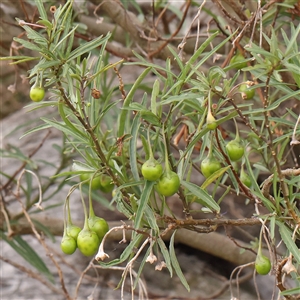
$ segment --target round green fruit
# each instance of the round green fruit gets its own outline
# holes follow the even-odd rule
[[[80,227],[73,225],[68,225],[66,231],[67,229],[67,235],[70,237],[74,238],[76,241],[79,233],[82,229]]]
[[[161,164],[159,163],[154,159],[149,159],[143,164],[141,170],[143,177],[147,180],[151,181],[155,181],[159,179],[163,173],[163,169]]]
[[[91,189],[94,190],[100,189],[101,185],[101,180],[100,176],[95,176],[90,182],[91,176],[92,178],[92,174],[90,173],[82,173],[80,176],[80,180],[82,181],[86,181],[86,183],[91,185]],[[87,182],[88,179],[89,181],[88,180]]]
[[[104,174],[103,174],[101,175],[100,176],[100,184],[99,188],[102,192],[106,193],[110,193],[112,192],[114,188],[114,184],[111,179],[112,178]]]
[[[163,173],[163,174],[159,180],[156,187],[158,192],[162,195],[165,196],[171,196],[177,192],[179,188],[180,184],[180,180],[178,175],[175,172],[171,171],[169,172],[167,172]]]
[[[230,62],[230,66],[231,64],[235,69],[240,70],[246,67],[247,67],[247,62],[245,62],[245,60],[244,56],[240,53],[239,53],[235,55],[231,58]]]
[[[76,250],[77,246],[76,240],[74,238],[67,235],[64,235],[61,241],[60,247],[61,245],[61,249],[65,254],[69,255],[73,254]]]
[[[94,231],[86,229],[82,229],[82,231],[78,234],[77,241],[77,246],[82,254],[86,256],[90,256],[95,254],[99,248],[100,242],[98,235]]]
[[[243,99],[245,100],[249,100],[253,99],[253,98],[255,94],[255,89],[250,89],[250,86],[246,84],[242,84],[239,89],[241,93]]]
[[[101,242],[105,234],[108,232],[109,228],[108,223],[102,218],[95,216],[88,218],[88,223],[90,230],[94,231],[97,235],[100,241]]]
[[[270,272],[271,268],[271,263],[269,259],[265,256],[261,254],[258,254],[255,261],[255,268],[257,273],[261,275],[266,275]]]
[[[251,187],[252,183],[250,177],[246,172],[242,171],[240,177],[241,182],[246,186],[249,188]]]
[[[237,140],[233,140],[229,142],[228,142],[226,146],[226,149],[229,156],[232,161],[237,161],[243,157],[245,151],[243,145]]]
[[[43,100],[44,96],[45,96],[45,92],[44,88],[40,87],[37,87],[33,86],[30,90],[30,94],[29,94],[32,101],[37,102],[41,102],[39,101]]]
[[[208,156],[202,161],[200,166],[202,174],[207,178],[213,174],[217,171],[221,169],[221,164],[216,158],[212,156]]]

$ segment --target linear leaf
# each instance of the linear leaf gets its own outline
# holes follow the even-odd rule
[[[298,248],[292,238],[292,234],[291,230],[288,229],[285,224],[281,223],[282,222],[277,222],[278,228],[279,226],[279,231],[283,241],[290,252],[292,253],[298,264],[300,264],[300,253]]]
[[[137,79],[128,93],[125,99],[123,104],[123,108],[120,115],[119,122],[118,136],[122,136],[124,134],[125,130],[125,126],[127,118],[128,112],[129,111],[125,108],[128,108],[132,100],[136,90],[137,90],[140,84],[150,71],[152,69],[149,67],[142,72],[142,73]]]
[[[180,279],[185,288],[189,291],[190,291],[190,288],[183,274],[177,259],[174,247],[174,239],[176,232],[175,230],[170,240],[170,244],[169,249],[171,261],[174,269],[177,275]]]
[[[203,189],[195,184],[189,182],[183,181],[182,180],[182,185],[192,193],[192,194],[201,199],[201,202],[203,202],[211,209],[218,212],[220,211],[220,207],[219,206],[213,198]]]
[[[136,114],[133,120],[131,131],[132,138],[130,139],[129,146],[129,153],[131,170],[133,177],[136,181],[139,181],[140,180],[137,163],[137,151],[136,147],[137,145],[137,141],[138,131],[141,124],[141,122],[139,114]]]
[[[44,262],[31,246],[24,240],[23,240],[21,236],[14,236],[13,239],[8,239],[5,234],[1,231],[0,232],[0,238],[7,242],[13,249],[29,263],[40,272],[45,275],[46,275],[48,279],[52,282],[54,281],[51,273],[47,267]]]
[[[80,134],[77,132],[75,132],[66,127],[64,122],[53,121],[46,118],[41,118],[44,122],[50,125],[59,130],[68,136],[69,135],[75,137],[80,141],[86,143],[86,138],[84,134]]]
[[[107,34],[105,37],[101,36],[89,42],[83,44],[71,52],[69,57],[67,61],[65,62],[68,62],[86,53],[90,52],[94,49],[102,44],[107,40],[110,38],[111,34]]]
[[[142,193],[138,204],[138,208],[136,213],[135,222],[135,227],[136,229],[140,228],[141,221],[148,203],[149,198],[154,184],[154,182],[148,181],[146,180],[143,192]]]
[[[160,249],[165,261],[167,267],[170,273],[170,277],[174,276],[173,275],[173,270],[172,268],[170,255],[166,246],[164,242],[160,236],[157,240],[158,246],[159,244]]]

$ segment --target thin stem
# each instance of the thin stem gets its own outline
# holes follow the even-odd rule
[[[149,151],[149,159],[152,160],[154,159],[154,156],[153,151],[151,146],[150,135],[150,127],[149,125],[147,132],[147,139]]]
[[[84,225],[83,230],[89,230],[88,220],[88,216],[86,207],[82,194],[82,184],[79,185],[79,186],[81,198],[82,203],[84,212],[84,217],[85,217],[84,221]]]

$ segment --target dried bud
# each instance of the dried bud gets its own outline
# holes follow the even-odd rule
[[[150,253],[146,260],[146,262],[150,262],[148,263],[152,264],[157,261],[157,257],[152,253]]]
[[[282,270],[284,273],[289,274],[292,272],[296,272],[297,274],[297,269],[295,267],[292,263],[292,256],[289,256],[288,260],[287,261],[283,267]]]
[[[98,89],[94,88],[92,88],[91,94],[94,99],[99,99],[101,97],[101,93]]]
[[[167,266],[165,262],[163,261],[162,261],[156,265],[155,270],[161,271],[161,270]]]

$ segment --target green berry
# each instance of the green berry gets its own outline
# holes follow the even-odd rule
[[[171,171],[167,172],[164,172],[160,179],[159,180],[156,187],[158,192],[162,195],[167,196],[171,196],[177,192],[180,186],[180,181],[179,177],[175,172]]]
[[[241,93],[243,99],[245,100],[249,100],[253,99],[253,98],[255,94],[255,89],[250,89],[250,86],[246,84],[242,84],[239,89]]]
[[[232,161],[237,161],[243,157],[245,151],[243,146],[237,139],[231,141],[226,145],[226,149],[229,156]]]
[[[65,254],[69,255],[73,254],[76,250],[77,246],[76,240],[74,238],[67,235],[64,235],[61,241],[60,247],[61,245],[61,249]]]
[[[261,275],[266,275],[270,272],[271,268],[271,263],[269,259],[270,258],[268,258],[262,254],[259,254],[258,252],[258,254],[255,261],[255,268],[257,273]]]
[[[82,231],[78,234],[77,241],[77,245],[82,254],[86,256],[90,256],[95,254],[99,248],[100,242],[98,235],[94,231],[87,229],[82,229]]]
[[[109,228],[108,223],[102,218],[95,216],[88,218],[88,223],[90,230],[94,231],[97,235],[100,241],[101,242],[105,234],[108,232]]]
[[[235,55],[231,58],[230,62],[230,66],[231,64],[235,69],[240,70],[246,67],[247,67],[247,62],[245,60],[244,56],[240,53],[239,53]]]
[[[162,165],[155,160],[150,158],[150,159],[145,162],[142,166],[141,170],[143,177],[147,180],[151,181],[155,181],[159,179],[163,173],[163,170]]]
[[[221,169],[221,164],[216,158],[212,156],[208,156],[202,161],[200,166],[202,174],[207,178],[209,177],[217,171]]]
[[[30,94],[29,94],[32,101],[37,102],[41,102],[39,101],[43,100],[44,96],[45,96],[45,92],[44,88],[40,87],[37,87],[33,86],[30,90]]]

